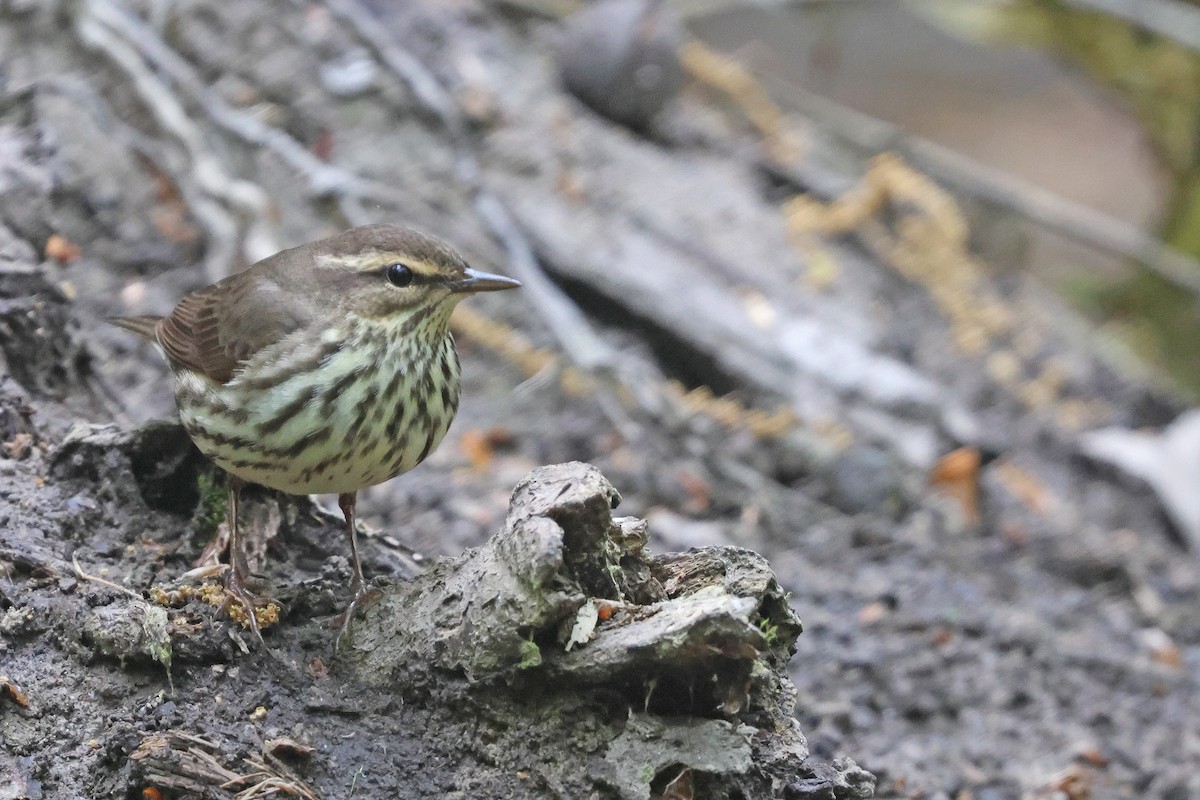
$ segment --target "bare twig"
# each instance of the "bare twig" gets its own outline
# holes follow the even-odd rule
[[[229,177],[204,143],[203,136],[173,93],[147,66],[136,50],[115,30],[102,22],[94,11],[112,7],[106,0],[90,0],[76,18],[76,34],[88,46],[102,52],[130,78],[132,85],[160,126],[172,134],[187,151],[190,169],[190,181],[202,191],[189,198],[189,206],[210,235],[206,266],[209,277],[215,280],[228,272],[237,251],[237,225],[221,203],[209,198],[218,198],[263,224],[267,207],[266,195],[255,185]]]
[[[581,311],[547,276],[540,266],[528,240],[505,205],[489,191],[480,190],[475,197],[476,212],[505,248],[510,270],[522,283],[549,326],[555,333],[568,358],[581,369],[590,370],[612,366],[616,360],[611,346],[597,335],[585,319]]]
[[[420,61],[398,45],[374,16],[354,0],[326,0],[326,7],[334,14],[350,24],[357,34],[375,53],[382,62],[410,88],[420,105],[435,116],[455,139],[461,138],[464,132],[463,119],[457,103],[453,97]]]
[[[342,212],[356,225],[365,217],[358,203],[364,200],[394,206],[403,205],[407,195],[383,183],[372,181],[321,160],[290,135],[234,108],[206,86],[190,64],[167,45],[150,26],[109,0],[87,0],[79,24],[92,41],[103,40],[103,46],[139,84],[148,84],[143,93],[151,107],[186,146],[193,159],[198,177],[213,180],[216,185],[201,183],[206,190],[223,195],[241,209],[253,212],[253,225],[247,236],[248,261],[256,260],[279,249],[264,224],[268,200],[260,187],[244,181],[231,182],[224,190],[215,177],[221,172],[215,158],[207,157],[198,129],[190,123],[179,102],[158,78],[147,70],[145,61],[167,77],[188,99],[197,104],[214,124],[248,144],[271,151],[306,180],[310,192],[316,197],[332,196],[342,201]]]
[[[1200,262],[1174,249],[1130,224],[1008,175],[1002,174],[949,149],[931,142],[915,139],[909,141],[905,149],[914,163],[947,182],[970,194],[1019,213],[1037,224],[1083,244],[1128,258],[1157,274],[1161,278],[1200,297]]]
[[[254,771],[243,777],[243,781],[255,780],[255,783],[236,794],[234,800],[253,800],[277,796],[299,797],[305,800],[320,800],[319,796],[290,769],[277,758],[269,754],[247,757],[243,762]]]
[[[403,202],[404,194],[387,185],[366,179],[322,160],[288,134],[234,108],[205,86],[191,64],[168,46],[155,31],[135,16],[121,9],[109,0],[89,0],[105,23],[120,30],[155,67],[161,70],[220,127],[247,143],[273,152],[285,163],[305,177],[314,196],[350,196],[394,205]]]
[[[318,795],[286,765],[269,753],[242,758],[242,765],[247,771],[241,774],[222,763],[223,754],[218,744],[199,736],[181,732],[170,732],[165,734],[153,734],[145,738],[131,756],[131,761],[140,767],[144,777],[161,787],[183,794],[209,796],[211,789],[231,791],[243,786],[234,797],[238,800],[255,800],[262,798],[285,796],[318,800]]]
[[[133,599],[144,602],[144,599],[137,593],[104,578],[86,573],[79,564],[75,556],[72,556],[72,562],[73,571],[77,579],[86,582],[93,582],[111,589],[123,594]]]

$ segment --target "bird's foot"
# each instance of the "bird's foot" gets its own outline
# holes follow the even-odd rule
[[[369,585],[364,582],[358,586],[351,601],[343,612],[329,619],[328,626],[338,628],[338,634],[335,643],[335,653],[339,652],[344,639],[351,627],[353,619],[356,613],[369,607],[379,600],[384,595],[380,588]]]
[[[246,584],[246,578],[236,567],[227,573],[225,587],[226,599],[220,610],[227,612],[231,618],[247,627],[253,634],[263,648],[270,652],[262,636],[262,629],[276,623],[279,619],[282,608],[281,604],[273,598],[255,593]]]

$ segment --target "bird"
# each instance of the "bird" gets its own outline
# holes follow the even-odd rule
[[[513,278],[472,269],[453,247],[411,228],[374,223],[280,252],[215,283],[185,295],[166,316],[121,316],[108,321],[159,346],[174,375],[176,405],[183,426],[198,449],[228,475],[229,568],[224,582],[229,601],[239,601],[247,612],[247,625],[265,648],[255,606],[264,600],[247,586],[250,573],[237,520],[241,487],[251,482],[291,495],[336,494],[345,522],[352,572],[351,601],[338,618],[337,649],[369,592],[361,565],[356,534],[356,493],[413,469],[430,455],[443,439],[458,409],[461,368],[450,328],[450,315],[457,303],[474,293],[507,290],[522,285]]]

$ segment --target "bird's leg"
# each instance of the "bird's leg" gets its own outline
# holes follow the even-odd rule
[[[346,522],[351,556],[352,578],[351,586],[353,597],[344,612],[333,619],[331,623],[340,627],[335,646],[335,651],[340,649],[343,638],[349,630],[354,615],[363,603],[379,592],[367,587],[362,568],[357,544],[356,525],[356,492],[338,494],[338,502]]]
[[[356,492],[339,494],[338,503],[347,524],[347,534],[351,553],[352,583],[351,588],[356,600],[362,592],[365,581],[363,573],[357,544],[356,525]]]
[[[240,492],[246,482],[229,473],[228,480],[229,561],[231,568],[226,579],[226,591],[234,599],[241,603],[246,613],[249,627],[262,646],[267,649],[263,639],[257,617],[256,603],[260,598],[247,588],[246,583],[250,573],[238,520]]]

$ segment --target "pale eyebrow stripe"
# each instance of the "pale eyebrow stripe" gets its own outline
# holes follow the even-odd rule
[[[410,268],[416,277],[425,280],[431,280],[438,277],[438,271],[425,261],[412,258],[407,258],[397,255],[389,255],[375,252],[338,257],[327,255],[321,255],[316,258],[318,266],[329,268],[342,269],[348,267],[360,272],[368,272],[381,271],[394,263],[402,263]]]

